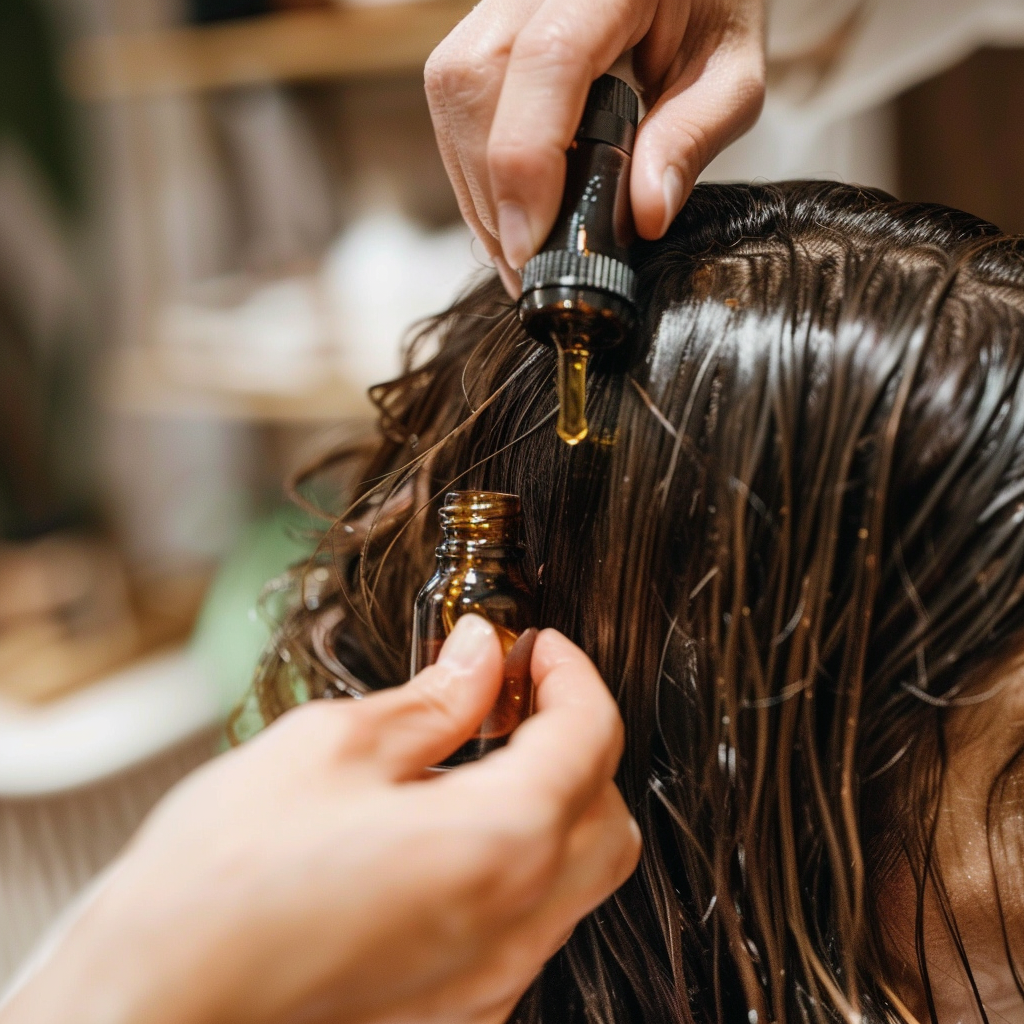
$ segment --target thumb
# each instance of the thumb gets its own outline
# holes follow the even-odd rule
[[[374,735],[373,756],[385,773],[395,780],[418,777],[423,769],[444,759],[472,736],[496,700],[503,676],[503,658],[501,646],[493,626],[479,615],[467,614],[460,617],[444,644],[436,663],[422,670],[409,683],[365,699],[352,708],[358,722],[357,727]]]

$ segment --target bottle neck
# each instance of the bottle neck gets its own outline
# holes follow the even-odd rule
[[[464,563],[481,564],[490,562],[497,563],[517,563],[523,558],[524,550],[517,540],[510,537],[503,541],[489,537],[484,539],[449,536],[446,530],[445,536],[435,551],[440,563]]]
[[[488,491],[448,492],[440,514],[444,537],[437,551],[438,557],[459,559],[472,558],[476,560],[500,560],[521,557],[521,504],[517,495]]]

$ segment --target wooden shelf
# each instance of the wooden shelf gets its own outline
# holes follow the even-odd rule
[[[276,81],[296,81],[341,76],[389,74],[420,70],[434,47],[473,7],[473,0],[421,0],[375,6],[281,13],[210,26],[181,27],[157,31],[85,38],[72,47],[67,63],[67,75],[74,95],[87,102],[163,95],[177,92],[206,90]]]
[[[314,390],[298,393],[262,394],[201,387],[169,378],[163,371],[156,353],[149,346],[139,345],[119,353],[108,370],[102,396],[107,408],[123,414],[174,418],[207,417],[241,421],[300,423],[362,419],[371,420],[375,415],[375,410],[364,389],[338,376],[326,380]]]

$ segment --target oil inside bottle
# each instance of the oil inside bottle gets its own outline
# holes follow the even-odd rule
[[[534,597],[523,576],[522,516],[519,495],[480,491],[449,492],[440,513],[443,537],[437,552],[436,571],[417,596],[413,618],[411,674],[437,661],[442,645],[461,615],[474,612],[492,623],[500,641],[504,660],[503,683],[496,700],[475,735],[436,768],[449,768],[480,757],[505,744],[516,727],[532,713],[533,691],[530,664],[533,641],[536,634]]]
[[[530,669],[533,646],[539,631],[531,626],[520,634],[492,622],[500,642],[504,660],[502,685],[495,703],[474,736],[442,763],[441,767],[452,767],[465,761],[478,759],[491,750],[504,745],[515,728],[531,714],[533,709],[533,686]],[[440,638],[420,640],[419,663],[425,665],[436,663],[444,641]],[[470,608],[474,613],[481,614],[482,608]]]
[[[554,337],[558,354],[557,375],[558,416],[556,429],[560,438],[569,445],[575,445],[587,437],[588,429],[585,407],[586,395],[586,371],[590,353],[585,346],[586,337],[571,335],[567,338]]]

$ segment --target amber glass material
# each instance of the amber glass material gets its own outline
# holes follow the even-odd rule
[[[576,445],[588,435],[588,426],[585,409],[586,391],[586,371],[590,352],[583,346],[570,348],[559,348],[557,372],[557,391],[559,402],[558,418],[556,428],[559,437],[569,445]]]
[[[438,767],[448,768],[476,759],[506,743],[510,734],[533,710],[533,691],[529,668],[535,630],[534,598],[522,574],[521,505],[517,495],[479,491],[449,492],[440,515],[444,536],[437,550],[437,570],[417,596],[414,614],[411,670],[413,674],[436,661],[442,645],[460,615],[475,612],[495,625],[505,657],[504,681],[498,698],[477,734]]]
[[[630,248],[635,238],[630,197],[631,154],[615,146],[588,139],[577,139],[572,142],[566,154],[566,178],[562,201],[557,219],[543,246],[542,251],[557,249],[583,253],[598,252],[628,264],[630,260]]]

